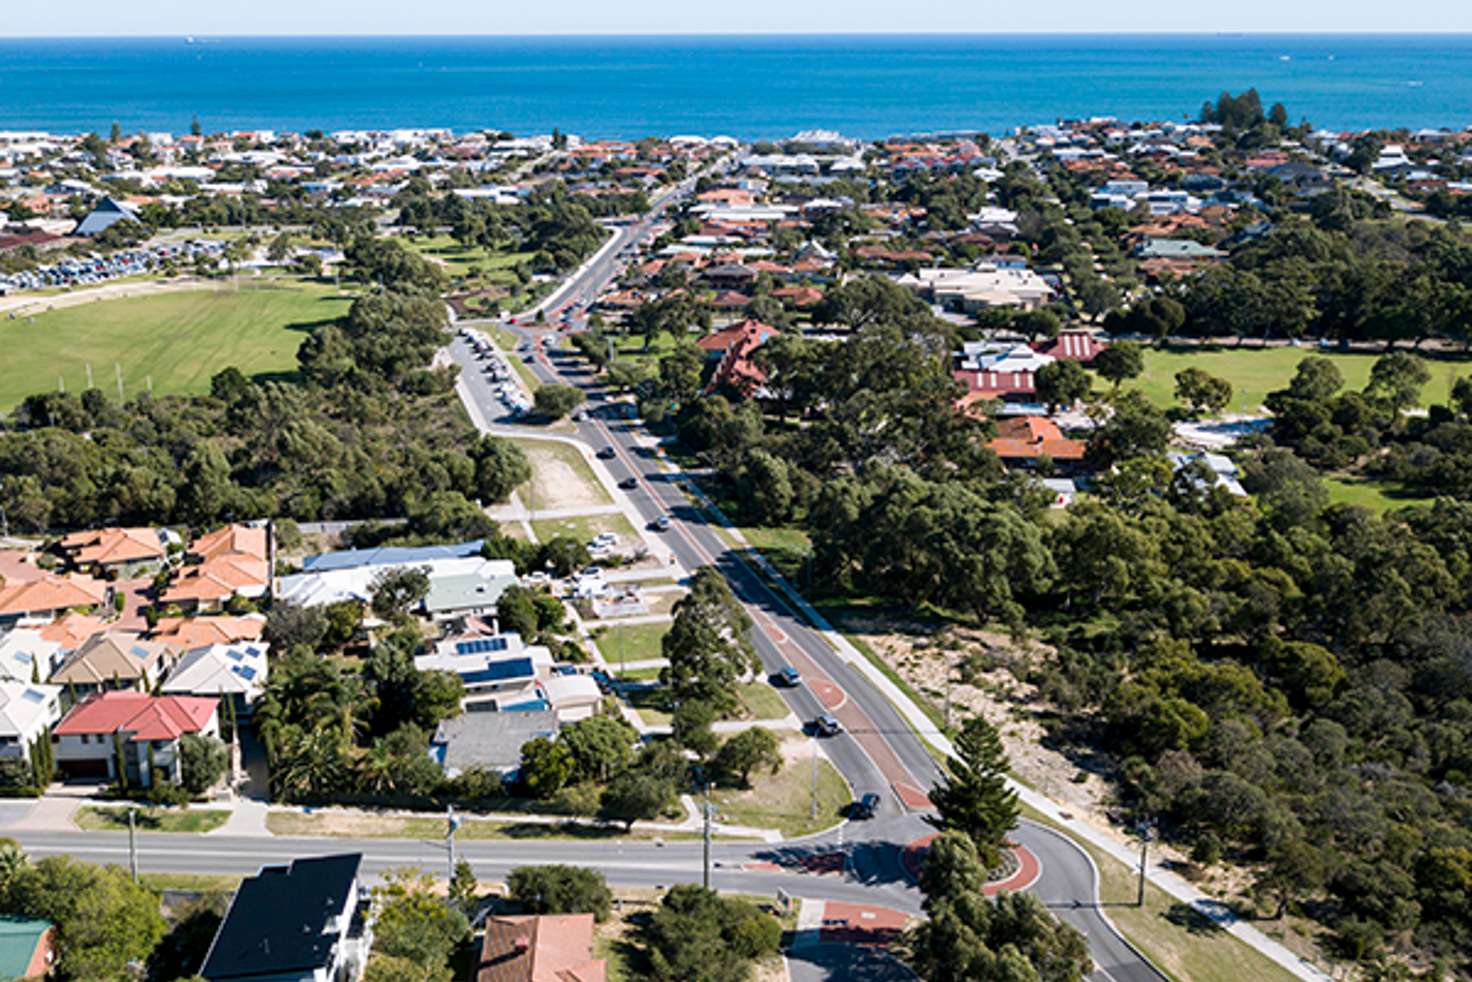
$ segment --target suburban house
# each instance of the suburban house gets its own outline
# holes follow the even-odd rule
[[[122,221],[139,222],[137,213],[128,205],[120,202],[111,197],[106,197],[86,216],[78,224],[73,234],[84,237],[92,237],[100,234],[108,228]]]
[[[93,635],[79,647],[70,653],[52,674],[50,682],[68,687],[83,696],[96,692],[115,690],[149,691],[168,670],[175,654],[174,649],[155,641],[147,641],[132,633],[104,631]]]
[[[113,589],[108,583],[83,575],[63,576],[47,573],[34,580],[0,583],[0,626],[47,623],[73,609],[94,610],[107,607],[112,601]]]
[[[1001,267],[991,263],[982,263],[970,268],[952,268],[926,267],[900,276],[897,282],[925,301],[953,311],[974,313],[993,307],[1005,307],[1031,310],[1051,302],[1055,295],[1054,289],[1036,272],[1027,268]]]
[[[0,916],[0,979],[39,979],[49,975],[55,960],[53,925],[47,921],[11,915]]]
[[[120,744],[129,783],[145,787],[151,786],[155,777],[150,768],[157,768],[159,779],[176,784],[179,780],[178,742],[185,734],[219,735],[218,699],[187,696],[155,696],[140,692],[110,691],[93,694],[74,706],[52,731],[57,768],[67,777],[117,780],[118,748]]]
[[[487,918],[479,962],[476,967],[476,982],[606,982],[606,961],[592,958],[594,923],[593,914],[494,917]]]
[[[265,616],[258,614],[240,616],[219,615],[184,618],[170,617],[158,619],[148,634],[149,639],[163,643],[180,650],[196,648],[213,644],[228,644],[239,641],[256,641],[261,638],[265,624]]]
[[[1043,457],[1064,468],[1081,463],[1086,449],[1085,441],[1066,438],[1052,420],[1046,417],[1029,415],[1002,419],[997,422],[997,436],[987,444],[1006,465],[1034,465]]]
[[[388,572],[406,569],[421,569],[429,579],[430,590],[422,607],[435,619],[448,620],[471,615],[493,614],[501,594],[516,581],[514,564],[508,560],[489,560],[481,558],[477,549],[474,554],[462,557],[418,559],[416,550],[400,550],[412,556],[407,559],[392,556],[392,561],[350,565],[327,564],[313,567],[311,571],[280,577],[275,594],[277,599],[304,607],[326,606],[342,602],[371,603],[376,578]]]
[[[160,690],[165,694],[206,696],[231,699],[239,716],[248,716],[253,705],[263,692],[269,671],[268,653],[270,645],[264,642],[238,642],[231,644],[213,644],[188,650],[172,668]]]
[[[514,772],[520,765],[522,745],[538,736],[551,738],[559,731],[559,724],[555,713],[549,709],[491,712],[466,712],[440,722],[430,740],[429,753],[443,768],[447,777],[455,777],[472,767],[478,767],[504,775]]]
[[[29,763],[33,742],[45,737],[48,728],[61,718],[60,700],[62,689],[58,686],[6,680],[0,682],[0,757],[18,758]]]
[[[190,545],[186,555],[194,564],[182,569],[171,584],[162,593],[161,602],[201,611],[217,610],[232,597],[257,598],[265,595],[270,584],[268,533],[264,525],[233,524],[200,537]]]
[[[370,895],[360,882],[361,853],[297,859],[285,866],[267,866],[241,883],[217,931],[198,974],[211,982],[353,982],[360,977],[372,944]]]
[[[749,398],[757,394],[766,381],[766,374],[755,362],[753,356],[755,351],[768,340],[780,332],[777,328],[755,320],[747,320],[706,335],[695,342],[706,354],[707,362],[715,362],[707,384],[707,393],[727,388]]]
[[[1176,473],[1193,464],[1200,463],[1199,473],[1194,483],[1199,487],[1220,487],[1235,497],[1246,497],[1247,493],[1240,482],[1240,473],[1235,463],[1229,458],[1223,455],[1209,452],[1189,453],[1171,451],[1166,455]]]
[[[480,556],[485,540],[477,539],[461,543],[412,547],[394,546],[336,551],[309,556],[303,559],[301,567],[304,572],[317,573],[333,570],[370,566],[376,567],[414,565],[442,559],[460,559]]]
[[[57,643],[58,647],[57,657],[53,659],[53,667],[59,664],[60,658],[75,650],[96,634],[107,629],[107,622],[93,614],[84,614],[69,612],[51,622],[39,626],[36,631],[45,641]]]
[[[161,528],[128,528],[113,527],[68,534],[60,540],[59,547],[73,567],[79,569],[99,569],[105,573],[116,573],[134,576],[155,572],[167,562],[169,546],[182,543],[177,533]]]
[[[415,658],[415,668],[421,671],[444,671],[457,675],[466,689],[461,704],[466,713],[552,711],[559,722],[569,722],[595,714],[602,697],[597,685],[592,678],[579,674],[564,674],[556,669],[548,647],[537,645],[525,645],[519,633],[509,632],[502,634],[467,634],[443,638],[433,651]]]
[[[56,664],[61,649],[61,645],[44,637],[38,630],[24,628],[17,628],[0,635],[0,678],[21,682],[44,682],[48,680]]]
[[[424,612],[434,621],[445,621],[470,616],[494,616],[501,595],[518,581],[513,562],[506,560],[485,560],[473,571],[431,577],[429,590],[423,601]]]

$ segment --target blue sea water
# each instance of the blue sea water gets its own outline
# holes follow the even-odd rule
[[[496,37],[320,38],[12,39],[0,40],[0,128],[103,132],[116,120],[126,130],[185,131],[194,113],[208,130],[258,128],[286,130],[421,126],[544,132],[555,126],[584,135],[620,138],[687,133],[771,138],[818,126],[865,138],[946,130],[1006,131],[1017,125],[1108,113],[1124,119],[1182,118],[1224,89],[1258,88],[1266,103],[1285,102],[1294,118],[1333,128],[1465,126],[1472,122],[1472,35],[909,35],[757,36],[704,37]]]

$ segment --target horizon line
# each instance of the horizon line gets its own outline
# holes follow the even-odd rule
[[[835,31],[818,31],[806,29],[777,29],[742,31],[711,30],[631,31],[529,31],[505,33],[308,32],[302,33],[270,32],[202,32],[138,33],[12,34],[0,39],[0,44],[8,41],[131,40],[377,39],[464,40],[550,38],[586,39],[595,38],[747,38],[780,37],[837,38],[870,37],[1099,37],[1286,38],[1406,37],[1449,38],[1472,38],[1472,27],[1455,30],[1411,30],[1365,29],[1329,31],[1204,29],[1196,30],[1121,29],[1077,30],[1024,29],[1008,30],[936,30],[878,29]]]

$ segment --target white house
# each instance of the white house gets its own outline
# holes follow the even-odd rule
[[[32,744],[44,736],[48,727],[56,723],[61,717],[60,703],[61,687],[8,680],[2,680],[0,684],[0,757],[18,758],[29,763]]]
[[[234,700],[237,713],[248,715],[250,708],[264,691],[269,672],[269,643],[257,641],[243,641],[229,644],[213,644],[194,648],[186,652],[173,667],[161,688],[164,694],[229,697]]]
[[[47,639],[37,630],[28,628],[16,628],[0,636],[0,679],[8,679],[20,682],[47,681],[60,658],[61,644]]]

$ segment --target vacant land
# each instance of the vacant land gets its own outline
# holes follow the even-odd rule
[[[229,811],[215,809],[185,810],[142,808],[136,811],[136,828],[140,831],[155,832],[199,833],[212,831],[224,825],[230,815]],[[72,818],[80,829],[114,831],[128,829],[128,808],[84,806]]]
[[[267,828],[277,836],[340,836],[444,841],[447,821],[442,817],[412,817],[367,815],[360,813],[320,812],[310,814],[297,812],[272,812],[267,819]],[[536,839],[681,838],[683,833],[660,833],[637,830],[626,834],[622,825],[594,825],[577,823],[507,822],[467,819],[457,829],[456,838],[461,840]]]
[[[512,440],[523,450],[533,471],[533,478],[517,490],[521,500],[530,511],[582,507],[612,503],[612,496],[598,479],[578,448],[556,440],[522,439]]]
[[[817,806],[815,819],[813,808],[813,788],[810,740],[789,740],[783,747],[785,764],[776,776],[764,771],[752,775],[752,788],[747,790],[724,788],[712,792],[711,799],[719,810],[718,820],[727,824],[761,828],[777,828],[788,838],[812,834],[835,825],[843,816],[843,811],[851,802],[851,791],[843,778],[822,754],[818,759]]]
[[[776,690],[766,681],[739,684],[738,693],[742,702],[753,719],[762,720],[784,719],[793,713]]]
[[[238,291],[229,285],[101,301],[0,321],[0,344],[7,354],[0,362],[0,408],[10,408],[32,393],[59,389],[79,393],[88,387],[88,366],[94,386],[116,398],[120,373],[125,396],[132,397],[151,388],[156,395],[207,393],[211,376],[231,365],[249,376],[294,376],[297,350],[306,333],[317,325],[345,314],[352,300],[329,287],[290,278],[263,283],[242,282]]]
[[[662,657],[662,639],[671,627],[667,621],[624,625],[605,628],[594,636],[605,661],[614,666],[622,662],[629,662]]]
[[[620,512],[610,512],[534,520],[530,523],[537,539],[544,542],[558,536],[571,537],[586,544],[601,533],[610,532],[619,536],[620,540],[615,548],[619,551],[625,551],[641,545],[638,533],[626,517]]]
[[[1327,352],[1307,347],[1242,348],[1146,350],[1144,375],[1124,385],[1142,390],[1152,402],[1163,407],[1174,404],[1174,375],[1187,367],[1195,367],[1231,382],[1234,390],[1229,412],[1257,413],[1268,392],[1286,387],[1300,361],[1309,356],[1325,357],[1333,361],[1343,375],[1347,389],[1360,390],[1368,381],[1371,367],[1379,356],[1371,354]],[[1472,364],[1427,361],[1433,379],[1423,391],[1423,404],[1446,403],[1453,379],[1472,373]]]

